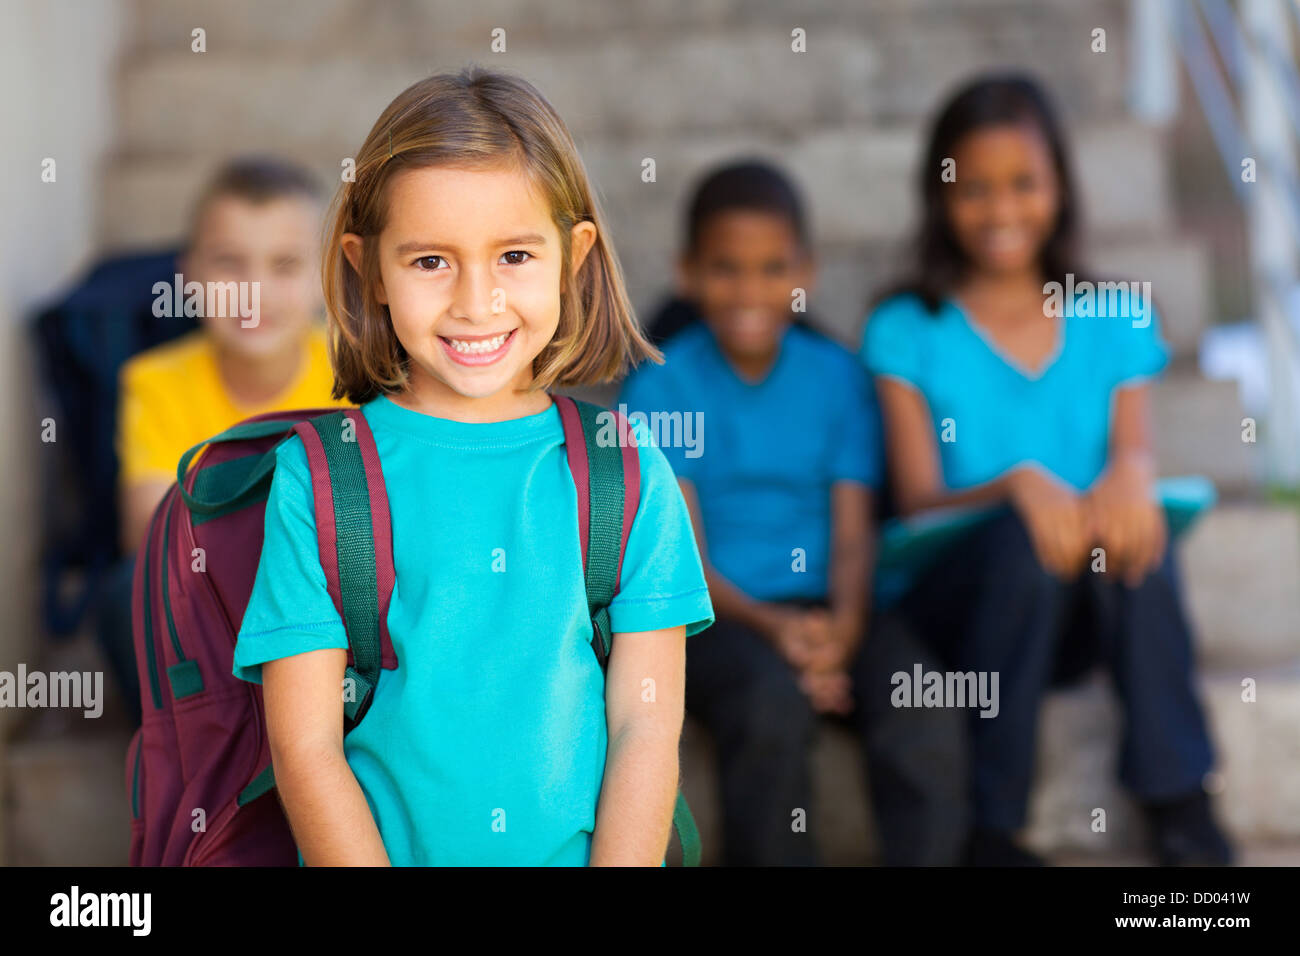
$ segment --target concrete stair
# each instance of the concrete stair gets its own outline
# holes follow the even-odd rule
[[[125,756],[132,731],[108,665],[89,631],[84,631],[62,643],[45,642],[38,660],[28,667],[48,672],[69,671],[104,672],[105,709],[99,718],[86,719],[80,711],[53,709],[17,711],[19,724],[7,740],[0,740],[0,866],[48,866],[53,865],[114,866],[126,864],[129,845],[130,814],[125,787]]]
[[[15,742],[4,749],[0,783],[4,785],[5,866],[126,866],[130,839],[130,813],[124,786],[124,761],[130,734],[122,730]]]
[[[1144,824],[1137,806],[1115,780],[1121,711],[1106,681],[1098,673],[1076,689],[1054,691],[1045,698],[1039,736],[1037,776],[1025,843],[1051,860],[1097,862],[1123,858],[1136,865],[1150,865]],[[1291,847],[1276,863],[1300,864],[1300,746],[1293,729],[1300,716],[1300,668],[1206,670],[1199,683],[1216,742],[1219,766],[1211,781],[1221,821],[1236,844],[1257,859],[1266,848]],[[814,802],[808,813],[808,831],[827,865],[864,865],[874,862],[878,851],[860,747],[852,732],[827,721],[819,731],[813,754]],[[704,836],[705,865],[719,863],[720,822],[713,745],[703,727],[690,719],[683,737],[682,777],[684,790]],[[1242,679],[1254,678],[1258,697],[1252,704],[1242,701]],[[1097,807],[1106,811],[1106,831],[1094,832],[1091,827]]]
[[[1230,500],[1209,513],[1188,535],[1180,550],[1186,602],[1198,637],[1198,656],[1205,666],[1216,669],[1272,669],[1300,662],[1300,529],[1300,517],[1294,508]]]

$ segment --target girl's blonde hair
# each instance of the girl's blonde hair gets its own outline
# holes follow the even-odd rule
[[[375,296],[378,279],[378,237],[385,225],[387,188],[394,175],[404,170],[441,165],[464,166],[518,164],[546,199],[559,232],[562,250],[561,311],[556,334],[534,361],[534,388],[583,386],[611,381],[631,363],[663,357],[640,331],[628,301],[622,273],[610,243],[604,219],[571,136],[555,110],[533,86],[520,78],[472,67],[461,72],[434,75],[407,88],[389,104],[370,131],[356,157],[354,181],[342,184],[331,208],[323,266],[324,295],[329,321],[329,351],[335,377],[332,397],[360,404],[406,385],[409,357],[395,334],[387,309]],[[575,276],[571,267],[571,227],[582,220],[592,222],[598,231],[595,243]],[[361,274],[352,268],[343,253],[342,238],[347,232],[363,236]]]

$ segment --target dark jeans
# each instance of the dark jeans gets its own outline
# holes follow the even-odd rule
[[[716,744],[723,828],[723,863],[731,866],[818,865],[816,834],[819,816],[813,804],[810,755],[819,717],[798,685],[795,672],[765,638],[742,625],[724,618],[688,642],[686,709],[709,728]],[[913,712],[904,717],[888,707],[888,673],[927,655],[896,617],[874,625],[851,669],[858,708],[846,718],[821,718],[846,722],[863,742],[884,863],[955,863],[964,831],[965,798],[960,716],[948,710]],[[792,813],[799,807],[807,813],[807,833],[794,830]],[[884,694],[863,689],[884,687]],[[879,700],[890,713],[880,713]]]
[[[1191,636],[1181,604],[1171,547],[1162,565],[1134,589],[1114,576],[1085,569],[1077,581],[1066,583],[1048,574],[1036,560],[1027,530],[1016,514],[1009,512],[970,532],[903,598],[897,611],[951,670],[999,673],[999,714],[992,719],[967,711],[971,756],[971,801],[974,825],[1008,832],[1024,825],[1033,772],[1039,705],[1049,684],[1100,659],[1111,673],[1125,714],[1119,777],[1140,801],[1157,803],[1197,792],[1214,759],[1194,681]]]

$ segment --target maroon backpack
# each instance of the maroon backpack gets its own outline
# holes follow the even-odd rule
[[[394,581],[390,516],[381,468],[372,434],[359,408],[275,412],[249,418],[186,452],[178,465],[178,478],[155,511],[137,561],[133,582],[134,643],[142,691],[143,724],[133,737],[126,756],[126,784],[131,810],[130,865],[297,865],[298,856],[289,826],[276,797],[260,686],[232,675],[234,647],[259,564],[266,501],[279,444],[295,433],[303,440],[310,468],[321,566],[347,633],[350,692],[345,702],[344,731],[350,731],[366,714],[381,670],[399,667],[385,624]],[[618,416],[619,443],[598,440],[606,409],[555,395],[564,428],[566,455],[578,494],[579,532],[595,653],[604,668],[611,644],[608,604],[616,592],[624,550],[639,501],[639,462],[627,422]],[[698,832],[680,792],[673,817],[687,865],[699,860]]]

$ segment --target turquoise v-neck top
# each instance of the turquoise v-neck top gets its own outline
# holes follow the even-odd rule
[[[1133,301],[1125,291],[1113,301],[1097,296],[1099,315],[1068,314],[1059,318],[1057,347],[1039,371],[1021,368],[972,322],[957,301],[945,300],[936,314],[931,314],[915,295],[900,295],[883,302],[869,315],[859,355],[872,374],[897,379],[919,390],[928,405],[938,446],[945,486],[954,491],[986,483],[1022,463],[1036,462],[1076,489],[1087,489],[1103,471],[1107,460],[1113,399],[1116,389],[1155,377],[1168,362],[1168,350],[1159,333],[1159,317],[1152,304]]]

